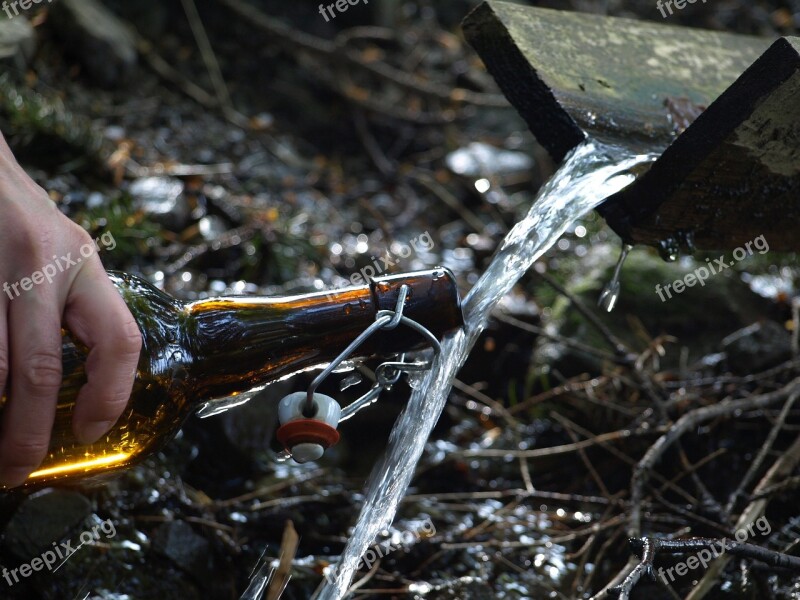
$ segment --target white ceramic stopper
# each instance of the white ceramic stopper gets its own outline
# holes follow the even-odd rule
[[[291,421],[308,418],[324,422],[334,428],[337,428],[342,409],[336,400],[329,396],[318,393],[314,394],[313,398],[315,409],[315,413],[310,417],[306,417],[303,412],[306,404],[307,392],[295,392],[284,397],[279,404],[279,420],[281,424],[285,424]]]

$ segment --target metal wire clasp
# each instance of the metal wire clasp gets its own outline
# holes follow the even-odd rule
[[[346,360],[369,338],[381,329],[391,330],[402,324],[413,329],[425,337],[431,345],[435,357],[441,353],[441,346],[436,336],[421,324],[403,315],[405,303],[410,289],[408,285],[402,285],[399,291],[397,302],[394,310],[382,310],[377,312],[375,321],[354,340],[321,372],[315,377],[308,388],[304,411],[307,417],[312,417],[315,410],[314,395],[321,384],[340,364]],[[390,387],[397,382],[403,373],[424,371],[431,367],[433,361],[413,362],[404,362],[404,353],[398,361],[386,361],[376,368],[376,382],[368,392],[342,410],[339,422],[346,420],[362,408],[374,402],[383,390]]]

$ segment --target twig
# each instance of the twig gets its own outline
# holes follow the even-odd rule
[[[254,491],[228,499],[215,501],[213,505],[217,508],[224,508],[243,503],[247,501],[256,499],[260,496],[266,496],[273,495],[277,492],[292,486],[308,481],[317,477],[324,473],[325,469],[316,469],[314,470],[272,485],[260,487]]]
[[[696,409],[682,416],[672,427],[649,448],[645,455],[634,469],[631,486],[631,495],[632,507],[628,531],[629,537],[639,537],[641,530],[641,503],[643,498],[645,485],[655,464],[669,447],[685,433],[703,423],[716,418],[730,415],[742,410],[764,408],[800,391],[800,378],[796,378],[779,390],[756,396],[733,401],[728,400],[709,406]]]
[[[517,445],[521,444],[522,440],[520,433],[520,424],[502,404],[471,386],[457,379],[454,378],[453,387],[471,395],[473,397],[489,407],[504,418],[512,429]],[[525,486],[526,490],[530,492],[534,490],[527,458],[520,456],[519,460],[521,477]]]
[[[255,7],[240,0],[220,0],[220,2],[251,24],[269,33],[270,41],[284,45],[294,53],[303,52],[318,64],[321,58],[327,64],[321,65],[315,74],[318,80],[349,101],[375,113],[422,125],[433,125],[451,123],[466,116],[464,110],[459,110],[458,106],[469,105],[493,107],[509,107],[507,100],[500,94],[487,93],[452,87],[446,83],[434,82],[408,73],[384,63],[377,64],[363,60],[359,53],[348,47],[296,30],[282,22],[267,15]],[[379,98],[374,94],[357,86],[350,74],[354,70],[375,76],[423,96],[444,101],[457,108],[447,108],[437,112],[424,112],[417,110],[410,110]],[[341,37],[342,44],[347,44],[347,37]]]
[[[218,99],[186,77],[171,65],[156,52],[150,42],[137,34],[136,39],[137,49],[157,74],[163,78],[175,84],[188,96],[203,106],[209,108],[215,108],[220,107]],[[248,118],[232,109],[223,111],[224,117],[233,124],[245,130],[249,127]]]
[[[582,302],[573,294],[567,290],[551,277],[545,273],[540,273],[532,271],[551,286],[554,290],[568,298],[576,309],[589,323],[595,327],[619,356],[624,359],[630,361],[630,352],[624,343],[612,333],[604,323],[598,319],[596,315],[586,308]]]
[[[217,100],[224,111],[230,111],[235,112],[231,101],[230,95],[217,59],[201,19],[194,0],[181,0],[185,12],[202,57],[207,69],[216,93]]]
[[[750,497],[750,500],[756,500],[774,495],[781,492],[795,489],[800,487],[800,476],[795,476],[786,479],[779,483],[766,487],[757,493],[753,493]]]
[[[582,375],[583,379],[574,378],[568,382],[540,393],[525,400],[509,408],[509,412],[513,414],[528,409],[532,406],[551,399],[580,390],[585,390],[587,386],[592,387],[603,385],[608,382],[608,377],[593,378],[589,379],[587,375]]]
[[[625,578],[622,583],[611,590],[618,593],[619,600],[628,600],[632,589],[644,574],[647,574],[651,579],[655,580],[655,574],[652,563],[656,553],[657,540],[643,539],[642,559],[631,571]]]
[[[279,564],[270,582],[265,598],[265,600],[278,600],[283,593],[291,576],[291,567],[299,545],[299,537],[295,529],[291,520],[287,520],[282,539]]]
[[[760,470],[777,437],[785,422],[789,412],[797,399],[798,394],[794,393],[789,396],[781,411],[778,418],[760,449],[758,454],[751,464],[743,478],[740,481],[737,487],[731,495],[725,508],[726,514],[730,515],[734,508],[739,497],[744,494],[744,490],[748,487],[758,471]]]
[[[210,242],[204,242],[184,249],[183,254],[164,268],[165,275],[172,275],[184,268],[191,262],[209,251],[216,251],[227,248],[236,246],[252,238],[255,234],[253,227],[247,225],[224,232],[214,240]]]
[[[387,177],[395,174],[396,170],[396,165],[388,159],[375,138],[369,129],[366,118],[361,110],[354,111],[354,121],[356,132],[358,133],[364,147],[371,159],[383,176]]]
[[[201,176],[205,177],[213,175],[233,173],[234,165],[230,163],[220,163],[218,164],[189,164],[157,165],[149,167],[139,166],[130,166],[126,169],[130,174],[136,177],[145,177],[165,175],[178,177],[197,176]]]
[[[715,549],[720,548],[724,552],[733,556],[754,559],[777,568],[800,572],[800,557],[793,556],[752,544],[728,539],[706,538],[695,538],[679,540],[658,539],[650,541],[655,542],[654,552],[658,553],[679,554],[695,553],[705,549]],[[637,554],[641,553],[646,544],[645,539],[633,539],[629,541]]]
[[[778,458],[756,487],[755,494],[787,476],[794,470],[800,461],[800,436],[798,436],[792,446]],[[701,600],[715,585],[718,577],[729,560],[725,555],[712,562],[703,578],[687,597],[687,600]],[[763,515],[769,500],[765,498],[751,501],[740,515],[736,526],[737,530],[751,524]]]
[[[473,500],[500,499],[519,496],[519,497],[565,503],[592,504],[607,505],[612,504],[627,508],[628,504],[625,500],[575,494],[567,494],[555,492],[539,491],[529,492],[523,489],[510,490],[483,492],[469,492],[463,493],[459,492],[439,493],[413,494],[405,496],[402,501],[409,502],[424,500],[439,502],[449,500]]]
[[[589,459],[584,448],[579,448],[578,453],[584,465],[589,472],[591,476],[601,493],[605,496],[610,498],[612,496],[596,469]],[[561,417],[556,411],[550,411],[550,417],[559,422],[570,437],[573,443],[579,443],[577,435],[571,426],[573,424],[567,419]]]
[[[700,552],[704,550],[713,552],[716,557],[720,549],[729,555],[757,560],[776,568],[794,571],[800,571],[800,557],[791,556],[754,545],[726,539],[698,538],[683,540],[670,540],[658,538],[631,538],[629,542],[635,553],[642,557],[640,562],[633,568],[620,585],[610,588],[609,592],[618,594],[619,600],[629,600],[631,591],[645,573],[652,579],[656,580],[653,562],[658,553],[683,554]]]
[[[527,332],[550,339],[584,352],[612,362],[623,364],[627,364],[628,361],[616,355],[600,350],[588,345],[557,333],[548,331],[544,328],[533,325],[512,316],[498,309],[493,312],[492,316],[499,321],[506,323]]]
[[[415,181],[437,197],[452,210],[457,214],[476,232],[481,232],[485,229],[485,225],[477,215],[468,208],[445,187],[439,184],[434,178],[416,168],[408,174],[408,177]]]
[[[507,449],[492,449],[466,450],[461,451],[455,454],[462,457],[479,457],[486,458],[497,457],[501,458],[511,456],[515,457],[540,458],[574,452],[590,447],[600,445],[604,446],[608,442],[665,432],[667,428],[651,428],[632,431],[628,430],[620,430],[597,435],[590,438],[573,443],[550,447],[525,450]]]

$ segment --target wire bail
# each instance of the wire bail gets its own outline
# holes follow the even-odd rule
[[[375,321],[354,340],[321,372],[314,378],[308,388],[304,411],[310,414],[314,411],[314,396],[318,387],[340,364],[346,360],[368,339],[380,330],[392,330],[402,324],[418,332],[430,343],[435,358],[441,353],[441,346],[438,339],[423,325],[403,315],[404,307],[410,288],[404,284],[400,289],[394,310],[382,310],[377,312]],[[404,362],[405,354],[401,354],[399,361],[385,361],[375,369],[376,381],[370,390],[342,410],[339,422],[351,417],[359,410],[375,401],[383,390],[389,388],[399,380],[403,373],[420,372],[431,368],[433,361]]]

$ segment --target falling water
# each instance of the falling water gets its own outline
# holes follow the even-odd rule
[[[612,278],[604,288],[598,300],[598,306],[605,309],[608,312],[612,312],[615,305],[619,297],[621,285],[620,284],[620,276],[622,267],[633,246],[627,243],[623,243],[622,249],[615,268]]]
[[[360,559],[379,534],[391,524],[398,505],[409,484],[426,442],[443,409],[456,373],[466,359],[474,343],[487,324],[491,311],[538,258],[554,244],[571,223],[634,180],[633,168],[656,159],[655,155],[635,155],[623,149],[588,140],[573,150],[547,184],[543,186],[528,213],[507,235],[488,268],[464,300],[465,328],[443,341],[441,354],[423,380],[413,389],[409,403],[393,429],[386,454],[372,472],[361,514],[335,571],[335,580],[325,583],[315,598],[319,600],[339,600],[345,596]]]

